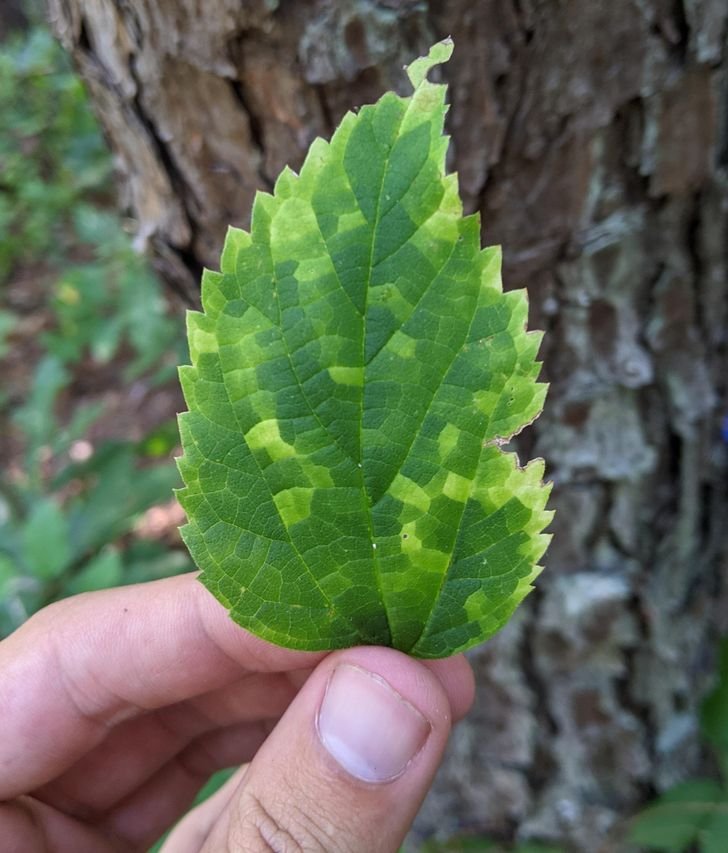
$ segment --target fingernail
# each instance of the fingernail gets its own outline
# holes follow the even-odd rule
[[[398,693],[381,677],[353,665],[341,664],[333,671],[318,715],[317,726],[320,739],[326,749],[339,764],[352,775],[367,782],[383,782],[390,781],[401,775],[423,746],[431,730],[429,722],[416,708]]]

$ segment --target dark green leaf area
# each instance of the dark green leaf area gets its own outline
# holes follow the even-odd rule
[[[345,118],[330,141],[315,140],[299,175],[285,169],[271,194],[257,195],[250,233],[230,229],[218,273],[207,272],[203,280],[203,312],[188,315],[192,365],[180,371],[189,411],[180,417],[184,454],[179,464],[186,485],[179,495],[189,520],[182,533],[209,589],[230,609],[233,619],[262,637],[294,648],[323,649],[366,643],[390,645],[426,658],[449,655],[497,631],[529,589],[548,539],[542,532],[549,520],[540,461],[522,468],[497,446],[538,416],[546,391],[537,381],[539,334],[525,332],[527,305],[523,292],[502,293],[498,249],[481,250],[477,217],[463,217],[455,175],[445,175],[444,87],[429,83],[416,62],[409,71],[416,90],[408,99],[391,94]],[[430,52],[429,65],[446,60],[452,46],[442,42]]]

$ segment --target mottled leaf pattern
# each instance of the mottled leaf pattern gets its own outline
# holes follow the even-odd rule
[[[364,643],[390,645],[421,657],[444,657],[482,640],[501,627],[528,591],[549,538],[541,532],[549,521],[541,461],[522,467],[498,445],[536,417],[542,407],[546,386],[537,383],[539,334],[526,332],[527,303],[524,291],[502,294],[499,249],[480,249],[478,217],[463,217],[455,175],[445,175],[445,87],[427,82],[427,70],[449,58],[453,43],[445,40],[407,69],[415,92],[405,99],[389,92],[375,104],[346,115],[330,141],[315,139],[299,175],[285,169],[271,194],[257,194],[250,233],[230,229],[218,273],[205,272],[202,288],[203,313],[188,314],[192,366],[180,370],[189,411],[179,418],[184,452],[179,464],[186,486],[178,493],[189,520],[182,533],[208,587],[242,626],[273,642],[300,649],[329,649]]]

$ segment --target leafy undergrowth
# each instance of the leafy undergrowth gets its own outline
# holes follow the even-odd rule
[[[183,551],[173,548],[177,518],[170,506],[168,529],[160,529],[158,508],[152,535],[137,536],[136,528],[150,529],[143,516],[153,506],[168,501],[178,478],[170,459],[178,438],[172,419],[180,404],[173,376],[185,349],[159,283],[143,259],[133,251],[122,220],[113,209],[111,159],[89,107],[85,92],[64,53],[42,25],[0,45],[0,233],[0,434],[0,638],[39,607],[70,593],[165,575],[192,567]]]

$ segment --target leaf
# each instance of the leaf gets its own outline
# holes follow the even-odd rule
[[[18,575],[18,569],[14,562],[7,556],[0,552],[0,600],[5,598],[8,590]]]
[[[187,555],[179,550],[169,548],[159,542],[140,540],[131,544],[125,553],[125,561],[123,582],[128,584],[139,583],[188,572],[193,568]]]
[[[50,441],[57,429],[57,423],[54,414],[54,407],[58,394],[68,384],[69,374],[59,359],[51,355],[47,355],[39,363],[35,371],[31,389],[23,406],[17,410],[13,416],[15,422],[27,438],[31,457],[45,441]]]
[[[57,503],[52,498],[40,498],[35,504],[22,531],[22,550],[25,561],[31,573],[40,579],[47,580],[57,577],[67,566],[73,555],[66,518]]]
[[[705,738],[724,758],[724,764],[728,767],[728,738],[728,638],[724,638],[720,645],[718,682],[715,688],[706,698],[701,708],[701,727]]]
[[[9,351],[10,347],[9,342],[9,338],[16,326],[17,320],[13,313],[0,309],[0,358],[4,358]],[[0,220],[0,226],[3,224]]]
[[[70,595],[113,587],[121,583],[123,578],[123,566],[121,556],[118,550],[113,547],[107,547],[87,563],[80,572],[71,579],[64,589],[64,593]]]
[[[504,848],[490,839],[478,837],[467,837],[458,836],[444,841],[432,840],[424,842],[420,849],[421,853],[504,853]]]
[[[690,780],[675,786],[664,794],[645,810],[634,818],[629,835],[629,840],[646,848],[674,853],[681,853],[702,837],[702,830],[710,826],[717,814],[726,808],[725,794],[717,781],[707,780]]]
[[[74,469],[79,476],[95,475],[96,481],[83,496],[70,505],[68,514],[69,524],[74,532],[74,541],[79,554],[95,550],[125,534],[132,528],[137,517],[148,508],[168,498],[171,489],[179,483],[179,476],[173,465],[158,465],[140,468],[137,464],[137,453],[134,444],[109,442],[100,447],[86,463],[76,466],[67,473],[69,477]]]
[[[444,174],[447,138],[442,136],[445,87],[426,81],[427,70],[451,56],[449,39],[409,67],[415,93],[406,99],[387,92],[377,103],[346,115],[330,141],[315,139],[299,175],[286,168],[271,194],[257,193],[250,233],[231,228],[224,246],[220,273],[204,272],[201,312],[187,315],[192,365],[179,371],[189,410],[179,418],[184,454],[178,463],[186,486],[178,494],[189,518],[183,536],[202,573],[201,579],[240,624],[267,640],[299,649],[328,649],[363,643],[389,645],[421,657],[443,657],[482,641],[501,627],[530,588],[549,538],[541,533],[549,521],[541,460],[522,468],[497,446],[534,419],[542,408],[546,387],[537,383],[540,333],[526,333],[527,301],[524,291],[502,294],[499,248],[480,249],[478,216],[463,217],[456,176]]]
[[[716,808],[716,811],[700,832],[700,847],[701,853],[724,853],[728,848],[728,801],[724,799],[721,809]]]

